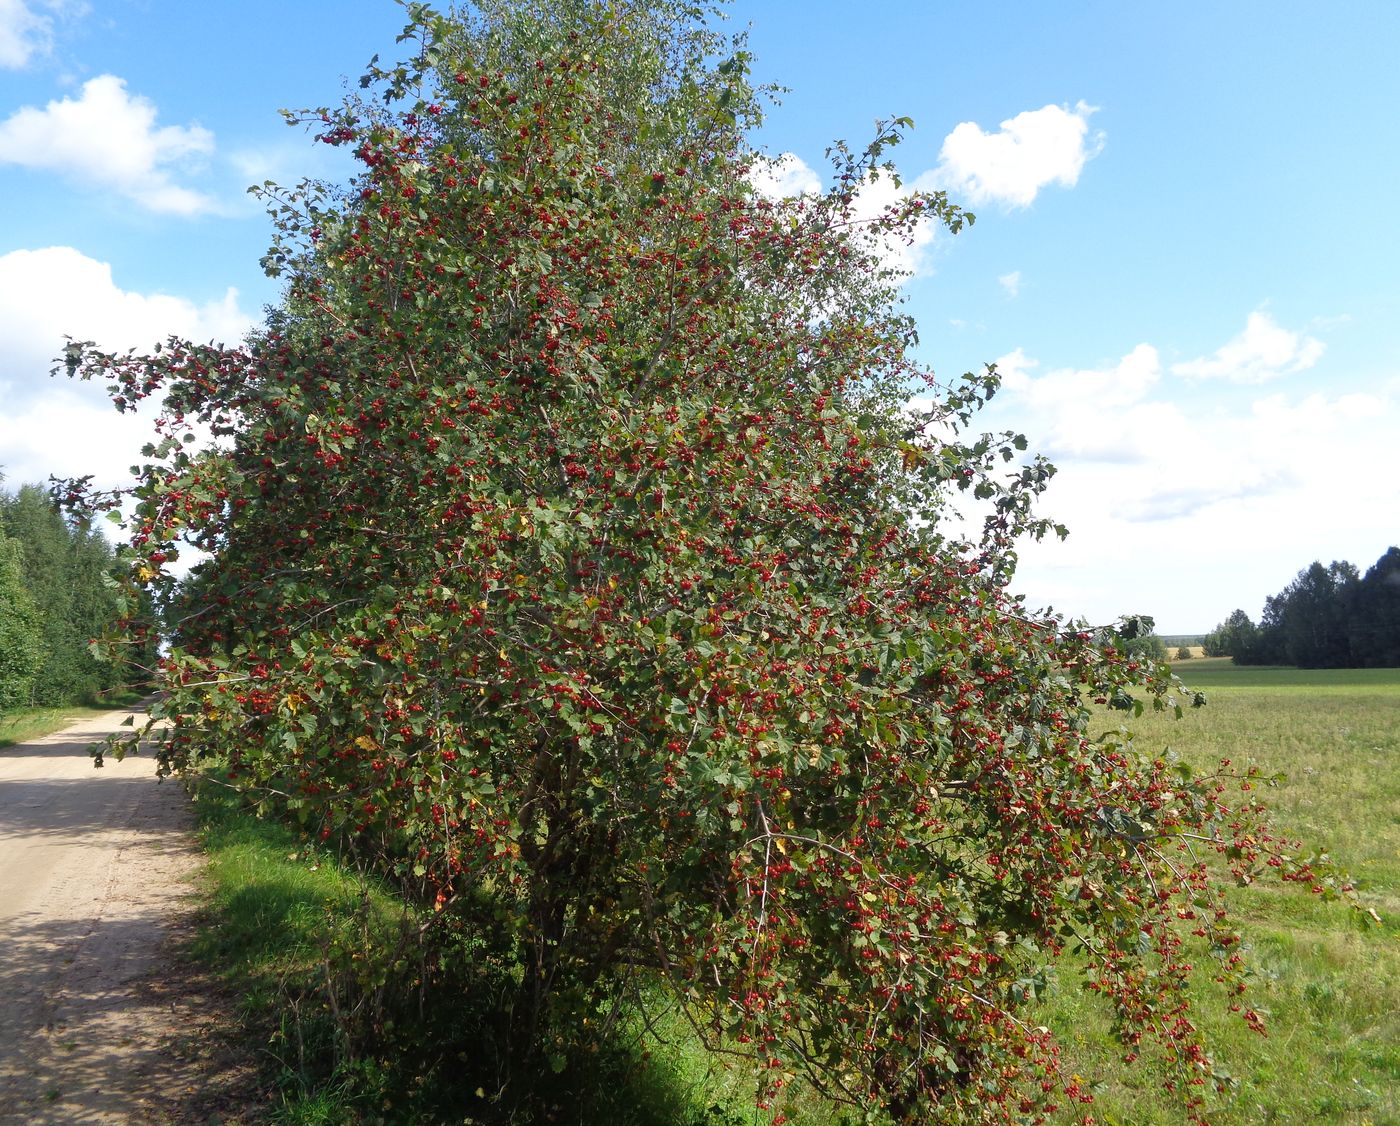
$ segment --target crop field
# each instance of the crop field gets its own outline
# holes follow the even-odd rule
[[[1213,1123],[1400,1123],[1400,669],[1312,670],[1236,667],[1223,659],[1182,661],[1175,670],[1191,686],[1207,691],[1209,705],[1178,720],[1150,712],[1131,724],[1141,745],[1171,749],[1199,767],[1225,759],[1257,762],[1267,775],[1281,772],[1288,777],[1265,792],[1280,828],[1315,850],[1326,850],[1360,885],[1362,903],[1382,916],[1378,926],[1344,903],[1325,903],[1307,891],[1264,882],[1230,894],[1256,970],[1248,1000],[1267,1015],[1268,1038],[1249,1032],[1203,980],[1197,1017],[1238,1086],[1214,1101]],[[1072,1069],[1105,1080],[1097,1092],[1099,1120],[1111,1123],[1164,1124],[1181,1122],[1181,1110],[1161,1093],[1151,1067],[1121,1065],[1098,1006],[1065,971],[1043,1017],[1059,1033]]]
[[[1228,657],[1173,662],[1173,670],[1190,687],[1210,691],[1218,688],[1231,693],[1239,689],[1301,690],[1316,691],[1326,696],[1351,692],[1378,692],[1383,696],[1400,690],[1400,670],[1388,668],[1333,669],[1305,669],[1270,666],[1235,666]]]

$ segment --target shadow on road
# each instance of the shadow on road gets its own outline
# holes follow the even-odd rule
[[[149,776],[105,771],[90,778],[38,778],[0,781],[0,836],[11,835],[73,839],[76,845],[78,835],[122,826],[131,818],[133,807],[150,795],[138,791],[155,791],[158,787],[166,791],[157,795],[162,800],[185,800],[181,783],[172,779],[158,781]],[[181,827],[148,825],[144,828],[154,838],[181,836],[186,831]],[[93,792],[100,792],[102,799],[94,802]],[[0,916],[5,906],[0,903]]]
[[[0,1058],[0,1123],[156,1123],[251,1122],[261,1099],[252,1062],[237,1041],[233,998],[187,957],[189,923],[172,929],[169,914],[141,913],[97,926],[91,921],[44,922],[7,928],[5,960],[0,965],[0,1037],[7,1048]]]

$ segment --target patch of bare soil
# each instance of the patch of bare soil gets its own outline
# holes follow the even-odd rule
[[[121,710],[0,753],[0,1082],[0,1124],[256,1123],[265,1101],[250,1054],[240,1043],[234,999],[187,955],[197,910],[193,882],[200,868],[188,797],[176,781],[156,782],[154,764],[143,755],[94,770],[86,749],[131,714]]]

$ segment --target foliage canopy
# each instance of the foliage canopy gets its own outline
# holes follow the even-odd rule
[[[114,551],[102,535],[83,521],[66,521],[45,488],[26,484],[10,495],[0,494],[0,711],[21,706],[58,706],[74,703],[119,685],[128,670],[114,663],[99,662],[90,650],[92,641],[111,630],[119,610],[112,584]],[[152,647],[144,650],[145,676],[155,661]]]
[[[37,613],[24,582],[22,546],[7,537],[0,521],[0,714],[29,703],[34,679],[42,658],[40,625]]]
[[[884,123],[866,150],[832,149],[834,186],[824,195],[772,201],[752,187],[761,157],[745,138],[761,112],[743,54],[683,2],[490,2],[448,17],[411,4],[413,59],[366,75],[364,98],[301,118],[359,162],[348,187],[266,188],[281,235],[266,261],[289,282],[284,303],[243,347],[170,346],[141,358],[70,347],[69,370],[110,381],[119,407],[163,394],[165,435],[135,488],[131,580],[171,603],[175,640],[164,664],[167,768],[223,760],[246,791],[399,878],[404,894],[431,911],[487,918],[522,966],[516,1033],[527,1052],[564,1028],[577,1040],[638,974],[662,980],[708,1041],[759,1061],[767,1106],[801,1073],[833,1097],[920,1120],[1010,1120],[1083,1088],[1058,1072],[1049,1035],[1020,1016],[1045,981],[1046,962],[1077,945],[1131,1046],[1147,1036],[1177,1063],[1187,1100],[1213,1074],[1184,1000],[1190,931],[1213,948],[1226,989],[1240,989],[1236,940],[1193,844],[1227,853],[1242,876],[1273,858],[1292,878],[1312,878],[1276,849],[1238,785],[1139,754],[1123,730],[1096,731],[1093,707],[1174,706],[1168,675],[1124,653],[1124,636],[1033,614],[1007,592],[1016,537],[1050,530],[1030,506],[1051,472],[1014,437],[969,429],[997,380],[992,370],[940,386],[909,355],[915,337],[877,248],[923,221],[957,230],[971,220],[941,194],[913,194],[873,223],[857,223],[854,197],[908,123]],[[182,543],[211,553],[180,592],[168,575]],[[982,524],[960,523],[953,498],[981,504]],[[195,424],[213,430],[215,448],[181,441]],[[922,414],[905,409],[912,389],[933,402]]]

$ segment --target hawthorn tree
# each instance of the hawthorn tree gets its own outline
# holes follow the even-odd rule
[[[760,1105],[778,1104],[799,1073],[835,1098],[919,1120],[1013,1120],[1085,1091],[1058,1070],[1050,1034],[1023,1018],[1053,958],[1077,946],[1129,1045],[1155,1040],[1193,1106],[1213,1067],[1187,1012],[1190,934],[1219,956],[1218,979],[1240,991],[1237,943],[1202,858],[1218,849],[1243,876],[1267,862],[1312,879],[1274,846],[1238,783],[1139,753],[1123,730],[1095,733],[1092,707],[1174,706],[1169,674],[1126,653],[1120,632],[1067,627],[1008,594],[1016,537],[1050,530],[1030,507],[1051,469],[1016,457],[1024,441],[970,429],[995,372],[938,385],[909,355],[915,337],[878,248],[924,222],[957,230],[972,219],[940,194],[915,193],[874,221],[858,223],[854,199],[907,122],[883,124],[865,151],[836,147],[829,192],[774,202],[752,187],[763,158],[746,139],[761,110],[742,52],[677,0],[489,0],[450,17],[410,4],[411,61],[369,70],[361,98],[298,118],[359,163],[349,185],[266,189],[281,233],[266,262],[288,280],[284,304],[239,348],[172,342],[152,356],[107,355],[75,342],[66,366],[111,383],[118,407],[163,395],[162,436],[135,486],[129,557],[133,589],[158,591],[177,622],[163,671],[166,769],[219,762],[246,791],[397,878],[407,897],[443,919],[461,912],[492,919],[521,965],[516,1027],[523,1051],[562,1028],[584,1037],[589,1017],[640,976],[663,983],[706,1041],[758,1061]],[[209,553],[181,595],[168,574],[184,544]],[[950,502],[962,493],[983,506],[984,523],[967,525]],[[212,447],[183,440],[195,425],[216,435]],[[921,414],[906,409],[911,390],[934,403]]]

